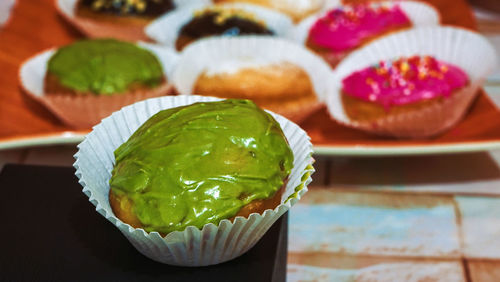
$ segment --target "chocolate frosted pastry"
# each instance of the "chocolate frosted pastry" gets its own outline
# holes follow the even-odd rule
[[[177,8],[173,0],[78,0],[74,9],[75,13],[74,18],[70,19],[80,30],[88,36],[94,38],[114,38],[123,40],[134,41],[140,40],[145,41],[148,39],[144,32],[144,28],[150,23],[162,14],[167,13],[175,8]]]
[[[77,11],[77,15],[82,16],[99,17],[99,15],[104,16],[100,18],[106,18],[105,16],[131,17],[142,18],[150,20],[175,8],[175,6],[172,0],[82,0],[78,2]]]
[[[246,100],[226,100],[218,102],[205,102],[164,110],[151,117],[124,143],[114,152],[116,161],[110,181],[109,201],[114,213],[118,218],[136,228],[142,228],[149,232],[155,231],[165,234],[175,231],[182,231],[189,226],[200,228],[209,223],[217,224],[224,219],[232,219],[237,216],[247,217],[252,213],[262,213],[267,209],[274,209],[281,201],[282,192],[293,165],[293,153],[279,124],[271,115],[260,109],[253,102]]]
[[[198,39],[211,36],[227,36],[250,35],[274,35],[274,32],[267,28],[265,23],[259,20],[251,13],[237,9],[231,9],[220,7],[214,7],[196,12],[196,13],[192,20],[183,26],[179,32],[179,36],[176,42],[176,49],[180,51],[186,46],[192,42]]]

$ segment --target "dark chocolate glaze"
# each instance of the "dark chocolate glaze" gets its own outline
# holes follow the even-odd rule
[[[142,0],[138,1],[124,0],[81,0],[80,5],[88,8],[95,12],[123,16],[133,16],[156,17],[169,11],[174,9],[175,6],[172,0]]]
[[[216,19],[220,12],[207,12],[194,18],[188,23],[182,27],[178,36],[186,36],[195,39],[208,36],[217,35],[225,35],[232,36],[252,34],[269,35],[273,35],[274,33],[263,25],[257,22],[234,15],[228,18],[221,23],[217,23]]]

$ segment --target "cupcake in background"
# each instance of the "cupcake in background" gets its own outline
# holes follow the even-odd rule
[[[434,25],[439,24],[439,17],[437,11],[432,7],[423,3],[411,1],[405,1],[403,2],[382,2],[346,5],[334,7],[326,12],[311,17],[301,22],[292,34],[293,38],[321,56],[334,68],[344,57],[354,50],[375,39],[388,34],[417,26]]]
[[[355,72],[342,80],[342,104],[348,118],[354,122],[367,123],[375,122],[379,119],[393,117],[398,115],[432,106],[450,98],[469,84],[469,79],[466,73],[458,67],[438,60],[430,56],[403,57],[395,60],[382,61],[377,64]]]
[[[225,36],[254,35],[274,35],[273,31],[267,28],[266,24],[264,22],[257,20],[254,14],[248,13],[243,10],[224,9],[219,7],[211,7],[196,13],[193,19],[182,27],[179,32],[179,36],[176,42],[176,49],[180,51],[186,46],[192,42],[201,38],[212,36]]]
[[[233,36],[252,35],[275,36],[285,37],[291,29],[293,25],[291,20],[285,15],[275,11],[259,6],[247,4],[223,4],[219,5],[200,5],[183,8],[164,16],[150,24],[146,29],[146,33],[149,37],[162,44],[180,51],[193,42],[202,38],[218,36]]]
[[[223,3],[234,2],[249,3],[266,7],[273,9],[288,15],[292,18],[295,23],[305,18],[310,15],[315,13],[321,10],[325,4],[325,0],[264,0],[212,0],[216,3]]]
[[[285,40],[277,38],[250,36],[229,38],[213,38],[201,40],[187,47],[181,55],[179,62],[172,75],[172,81],[178,93],[184,95],[194,93],[198,95],[214,96],[224,98],[250,99],[263,108],[276,112],[296,122],[300,122],[311,113],[318,109],[321,104],[318,97],[324,94],[326,90],[327,77],[331,74],[329,68],[320,58],[301,46]]]
[[[62,15],[89,37],[108,37],[130,41],[147,40],[147,36],[144,33],[144,28],[155,19],[162,15],[173,11],[181,7],[208,2],[208,0],[57,0],[57,6]]]
[[[325,101],[332,117],[342,124],[380,135],[392,136],[400,138],[428,138],[440,134],[449,129],[461,120],[476,96],[478,89],[496,64],[496,55],[490,43],[478,34],[458,28],[444,27],[427,27],[397,33],[376,41],[353,53],[339,64],[333,77]]]
[[[63,121],[72,126],[80,128],[88,128],[96,124],[104,117],[126,105],[151,97],[156,97],[171,94],[172,89],[167,80],[166,71],[175,61],[175,54],[163,48],[151,45],[140,46],[136,44],[110,39],[96,39],[94,40],[83,40],[60,48],[54,51],[48,51],[31,59],[21,69],[21,81],[28,94],[43,103]]]

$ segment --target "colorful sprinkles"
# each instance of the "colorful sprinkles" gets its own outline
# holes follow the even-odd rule
[[[430,78],[441,80],[443,80],[449,68],[445,65],[439,62],[434,58],[430,56],[415,56],[408,58],[401,58],[392,63],[382,61],[372,67],[375,73],[382,78],[382,88],[388,88],[403,87],[402,91],[404,95],[410,95],[411,91],[415,89],[415,84],[414,80],[422,80]],[[372,87],[374,93],[379,93],[380,91],[379,84],[371,77],[366,78],[366,84]]]
[[[348,24],[356,25],[360,23],[361,19],[365,17],[368,14],[374,14],[378,15],[387,14],[392,12],[399,8],[397,6],[389,7],[386,5],[372,3],[361,5],[360,4],[349,6],[345,6],[333,9],[320,19],[323,23],[328,24],[331,28],[335,28],[341,25],[350,25]]]
[[[89,6],[93,11],[100,12],[111,12],[124,15],[137,13],[138,14],[146,13],[158,15],[165,12],[170,9],[172,9],[174,5],[173,5],[171,0],[83,0],[84,5]]]
[[[351,96],[364,100],[381,104],[387,109],[394,105],[399,105],[417,102],[426,99],[430,99],[438,97],[447,97],[451,95],[452,91],[467,84],[468,79],[466,74],[459,68],[440,61],[431,56],[414,56],[399,58],[393,61],[382,61],[374,65],[352,74],[342,81],[344,93]]]
[[[309,40],[317,46],[330,49],[334,52],[338,52],[358,46],[365,40],[374,36],[395,28],[399,28],[408,26],[412,23],[398,4],[391,4],[371,3],[369,4],[346,5],[329,11],[314,23],[309,32]]]

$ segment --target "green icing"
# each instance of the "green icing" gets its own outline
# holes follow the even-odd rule
[[[118,195],[126,194],[134,203],[134,212],[148,232],[157,231],[165,234],[176,230],[181,231],[188,226],[195,226],[199,228],[208,223],[218,224],[221,220],[231,218],[245,205],[255,200],[272,197],[283,185],[293,166],[293,155],[279,124],[267,113],[248,100],[226,100],[219,102],[205,102],[161,111],[144,123],[130,138],[115,151],[116,164],[113,170],[110,182],[111,189]]]
[[[94,40],[83,40],[61,48],[52,56],[48,63],[48,72],[58,77],[61,84],[68,88],[83,92],[90,92],[95,94],[110,95],[127,91],[129,86],[136,83],[150,87],[154,87],[161,83],[163,76],[163,70],[157,58],[149,51],[131,43],[119,41],[111,39],[98,39]]]

